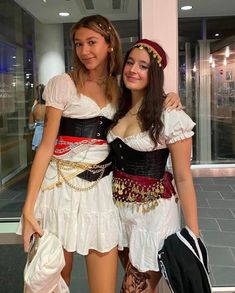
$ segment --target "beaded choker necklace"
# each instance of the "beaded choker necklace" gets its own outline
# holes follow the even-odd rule
[[[101,77],[95,78],[94,79],[89,77],[88,76],[87,81],[93,82],[100,86],[104,84],[105,84],[106,80],[107,82],[108,76],[109,75],[106,75]]]

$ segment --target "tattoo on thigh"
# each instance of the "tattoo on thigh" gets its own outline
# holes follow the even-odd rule
[[[127,266],[126,271],[123,282],[122,287],[120,293],[146,293],[151,292],[151,288],[148,281],[150,279],[150,275],[147,273],[139,272],[135,267],[134,268],[130,262],[129,263]]]

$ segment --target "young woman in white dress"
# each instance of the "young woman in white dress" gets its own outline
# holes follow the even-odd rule
[[[124,63],[121,80],[122,92],[117,113],[114,118],[114,124],[107,137],[115,158],[115,168],[113,172],[113,192],[114,200],[119,210],[121,222],[121,236],[119,242],[119,249],[128,251],[129,261],[124,263],[125,275],[121,292],[152,293],[160,280],[161,275],[159,271],[157,255],[163,244],[165,238],[180,229],[180,219],[177,202],[179,197],[186,225],[190,228],[198,238],[199,233],[196,198],[190,168],[190,161],[193,131],[192,130],[195,124],[185,112],[173,110],[170,112],[163,109],[164,97],[163,83],[164,79],[163,69],[167,66],[166,54],[162,48],[156,43],[145,38],[136,42],[127,54]],[[178,195],[177,196],[172,183],[172,175],[166,171],[166,163],[170,152]]]
[[[101,293],[114,293],[116,285],[117,265],[117,247],[119,239],[120,222],[118,212],[112,197],[112,163],[109,153],[109,147],[106,139],[106,135],[116,110],[119,87],[117,77],[120,73],[121,57],[121,50],[119,37],[115,29],[107,18],[99,15],[84,17],[74,25],[71,31],[73,46],[73,71],[56,76],[50,80],[46,86],[43,97],[46,101],[46,114],[43,138],[34,160],[29,178],[27,194],[22,215],[24,249],[28,252],[31,235],[36,233],[41,237],[44,228],[55,234],[61,240],[64,250],[66,264],[61,274],[69,286],[74,252],[85,256],[87,268],[90,292]],[[165,101],[174,107],[180,103],[177,95],[173,95]],[[41,220],[41,226],[37,223]]]

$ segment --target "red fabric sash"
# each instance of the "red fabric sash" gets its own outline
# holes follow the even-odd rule
[[[173,177],[172,174],[166,171],[164,174],[162,179],[158,179],[147,177],[127,174],[127,173],[117,170],[115,170],[113,174],[113,194],[115,199],[119,201],[126,202],[136,202],[138,203],[151,201],[157,198],[164,198],[166,199],[171,197],[176,194],[172,181]]]
[[[98,145],[107,144],[107,142],[106,140],[90,138],[79,137],[65,136],[58,136],[57,139],[54,150],[54,155],[61,156],[59,155],[63,155],[67,153],[72,149],[77,146],[82,145],[87,145],[85,144],[94,145],[92,144]]]

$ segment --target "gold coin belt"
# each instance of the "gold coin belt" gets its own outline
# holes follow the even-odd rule
[[[136,182],[130,178],[125,178],[113,177],[113,196],[115,204],[120,207],[130,207],[137,212],[141,210],[144,213],[148,212],[154,209],[159,204],[159,200],[161,199],[164,192],[164,186],[161,179],[156,181],[155,183],[145,184],[140,183]]]

